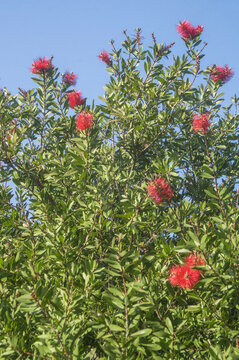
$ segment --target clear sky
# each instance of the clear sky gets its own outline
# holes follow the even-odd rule
[[[152,32],[154,32],[158,42],[170,43],[176,41],[173,51],[174,56],[182,53],[186,47],[176,31],[176,27],[180,20],[188,19],[194,26],[203,24],[204,30],[200,38],[207,43],[206,54],[202,66],[215,64],[224,65],[228,64],[233,70],[235,75],[223,88],[227,99],[236,93],[239,95],[238,87],[239,73],[238,51],[239,17],[239,0],[233,0],[110,0],[37,0],[0,0],[1,47],[0,66],[0,88],[6,86],[12,93],[16,92],[18,86],[26,90],[35,86],[31,79],[30,68],[33,61],[40,56],[54,56],[53,64],[59,68],[61,72],[68,70],[78,74],[78,81],[75,88],[91,101],[103,93],[103,87],[109,76],[105,70],[105,64],[99,61],[98,54],[103,50],[111,51],[109,40],[114,39],[119,47],[123,37],[122,30],[127,29],[129,35],[133,35],[135,28],[141,27],[145,42],[149,44]]]

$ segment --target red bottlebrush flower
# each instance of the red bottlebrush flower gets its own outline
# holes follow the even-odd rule
[[[17,130],[16,121],[14,120],[12,120],[12,124],[15,126],[11,129],[10,130],[11,135],[12,134],[16,132]],[[10,135],[7,137],[12,137]]]
[[[233,75],[233,71],[227,65],[224,67],[215,65],[215,69],[211,74],[211,79],[215,82],[220,82],[224,83],[228,81]]]
[[[66,72],[63,76],[63,82],[68,85],[75,85],[77,80],[77,75],[75,74],[72,73],[74,72],[68,73],[70,72]]]
[[[197,27],[193,27],[189,21],[185,20],[182,23],[181,21],[177,27],[177,31],[185,41],[191,40],[192,39],[203,31],[203,27],[198,25]]]
[[[79,113],[76,118],[76,127],[78,131],[82,131],[86,130],[91,127],[92,123],[93,114],[89,113],[81,112],[83,113]]]
[[[200,266],[206,265],[205,264],[204,258],[203,260],[200,256],[198,256],[194,253],[190,255],[185,258],[185,264],[191,266],[189,267]]]
[[[108,53],[106,52],[108,51],[103,51],[98,57],[109,66],[110,66],[112,62],[110,58]]]
[[[210,126],[209,118],[210,114],[210,113],[207,112],[207,113],[199,115],[195,114],[193,117],[193,128],[194,132],[198,132],[207,133],[208,129]]]
[[[172,267],[169,272],[170,272],[169,281],[173,286],[177,286],[177,285],[181,288],[187,289],[189,288],[193,288],[196,283],[200,280],[200,271],[195,269],[191,269],[190,265],[185,264],[183,265],[177,265]]]
[[[170,200],[173,195],[173,192],[171,186],[167,183],[165,179],[161,177],[160,177],[156,179],[152,181],[151,181],[147,189],[148,193],[149,196],[152,197],[152,198],[157,205],[165,200]]]
[[[73,91],[72,92],[67,94],[70,107],[73,108],[76,106],[80,105],[85,102],[85,99],[82,98],[81,93],[80,91],[76,92],[75,90]]]
[[[17,130],[17,129],[16,125],[14,128],[10,129],[10,133],[8,133],[8,137],[7,135],[8,139],[10,139],[13,137],[11,136],[15,134]],[[13,134],[11,135],[9,134]]]
[[[41,57],[34,61],[34,63],[32,65],[31,72],[35,74],[42,74],[48,72],[49,72],[55,67],[52,64],[51,59],[43,58],[42,59]]]

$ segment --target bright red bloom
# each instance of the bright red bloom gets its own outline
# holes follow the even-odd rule
[[[12,134],[16,132],[16,128],[14,128],[10,130],[11,135]],[[8,133],[8,137],[10,140],[12,136],[9,134]]]
[[[106,52],[108,51],[103,51],[98,57],[109,66],[110,66],[112,62],[110,58],[108,53]]]
[[[35,74],[42,74],[48,72],[49,72],[55,67],[52,64],[51,59],[43,58],[42,59],[41,57],[34,61],[34,63],[32,65],[31,72]]]
[[[223,84],[224,83],[230,79],[233,75],[233,71],[227,65],[224,67],[215,65],[215,69],[211,74],[211,79],[215,82],[219,82],[220,80]]]
[[[77,75],[75,74],[72,73],[74,72],[68,73],[70,72],[66,72],[63,76],[63,82],[68,85],[75,85],[77,80]]]
[[[150,182],[149,186],[147,187],[148,195],[153,199],[156,204],[158,204],[164,201],[165,200],[170,200],[173,195],[173,191],[171,187],[166,181],[164,178],[160,177]]]
[[[185,41],[191,40],[192,39],[203,31],[203,27],[198,25],[197,27],[193,27],[189,21],[185,20],[182,23],[181,21],[177,27],[177,31]]]
[[[82,98],[81,93],[80,91],[76,92],[75,90],[73,91],[72,92],[67,94],[70,107],[73,108],[76,106],[80,105],[85,102],[85,99]]]
[[[208,129],[210,126],[209,118],[210,114],[210,113],[207,112],[207,113],[199,115],[195,114],[193,117],[193,128],[194,132],[198,132],[207,133]]]
[[[89,113],[81,112],[83,113],[79,113],[76,118],[76,127],[78,131],[82,131],[86,130],[91,127],[92,123],[93,114]]]
[[[170,272],[169,281],[173,286],[177,286],[177,285],[181,288],[187,289],[188,288],[193,288],[196,283],[200,280],[200,271],[195,269],[192,269],[189,265],[185,264],[183,265],[177,265],[172,267],[169,272]]]
[[[189,267],[200,266],[206,265],[205,264],[204,258],[203,260],[200,256],[198,256],[193,253],[193,254],[190,255],[185,258],[185,264],[191,266]]]

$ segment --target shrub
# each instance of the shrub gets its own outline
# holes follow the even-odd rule
[[[66,75],[61,76],[52,59],[42,58],[35,61],[33,65],[36,87],[13,96],[5,89],[0,92],[1,171],[0,205],[0,354],[2,359],[233,359],[239,358],[238,321],[239,310],[238,215],[238,132],[237,97],[233,97],[231,106],[223,107],[221,89],[226,79],[220,77],[215,67],[201,70],[200,63],[205,46],[201,46],[202,27],[190,28],[194,32],[185,40],[186,52],[183,56],[167,60],[173,45],[158,44],[154,34],[150,49],[144,49],[139,28],[132,40],[125,31],[121,50],[117,48],[112,40],[112,53],[103,52],[99,58],[105,62],[110,76],[101,105],[90,105],[81,97],[81,93],[68,89],[76,80],[76,75],[66,82]]]

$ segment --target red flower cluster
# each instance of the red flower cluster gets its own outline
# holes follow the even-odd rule
[[[215,82],[220,82],[224,83],[230,79],[233,75],[233,71],[227,65],[224,67],[215,65],[215,72],[214,70],[211,74],[211,79]]]
[[[80,91],[76,92],[75,90],[73,91],[67,95],[70,107],[73,108],[76,106],[80,105],[85,102],[85,99],[82,98],[81,93]]]
[[[68,85],[75,85],[77,80],[77,75],[75,74],[72,73],[74,72],[68,73],[70,72],[66,72],[63,76],[63,82]]]
[[[203,27],[198,25],[197,27],[193,27],[189,21],[185,20],[182,23],[181,21],[177,27],[177,31],[185,41],[191,40],[192,39],[203,31]]]
[[[103,51],[98,57],[109,66],[110,66],[112,62],[110,58],[108,53],[106,52],[108,51]]]
[[[32,65],[31,72],[35,74],[42,74],[48,72],[50,72],[54,67],[51,62],[51,59],[43,58],[42,59],[41,57],[34,61],[34,63]]]
[[[11,135],[12,134],[16,132],[17,130],[16,121],[14,120],[12,120],[12,124],[15,126],[11,129],[10,130]],[[9,134],[8,135],[8,139],[11,139],[12,136]]]
[[[205,262],[202,258],[195,255],[196,254],[190,254],[185,260],[184,264],[180,266],[180,265],[173,266],[170,270],[169,282],[174,286],[178,286],[185,289],[190,288],[190,289],[194,287],[194,286],[200,279],[202,271],[194,269],[192,269],[192,267],[197,266],[202,266],[206,263]]]
[[[79,113],[76,118],[76,127],[78,131],[82,131],[86,130],[91,127],[92,123],[93,114],[84,112],[80,113]]]
[[[210,114],[210,113],[207,112],[207,113],[199,115],[195,114],[193,117],[193,126],[194,132],[198,132],[207,133],[208,129],[210,126],[209,118]]]
[[[189,265],[190,267],[197,266],[201,266],[205,265],[205,260],[198,256],[197,257],[194,253],[185,258],[185,264]]]
[[[148,193],[149,196],[152,197],[152,198],[157,205],[165,200],[169,200],[171,199],[173,195],[173,191],[171,187],[166,181],[164,178],[160,177],[156,179],[152,181],[151,181],[147,189]]]

